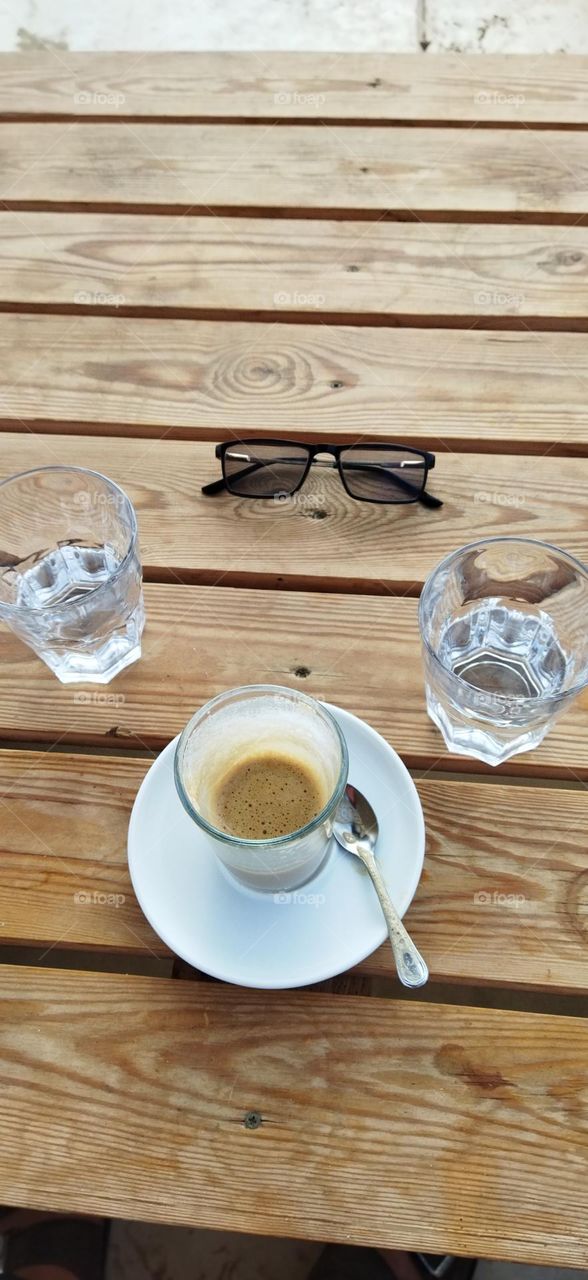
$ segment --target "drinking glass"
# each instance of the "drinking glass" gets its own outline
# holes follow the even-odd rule
[[[174,768],[177,792],[186,811],[207,836],[218,858],[230,873],[250,888],[272,892],[295,889],[316,873],[325,858],[336,812],[348,779],[348,753],[344,737],[332,714],[314,698],[286,687],[267,685],[251,685],[224,692],[199,709],[184,729],[176,748]],[[291,833],[268,839],[246,839],[223,832],[210,820],[213,789],[239,759],[274,750],[290,754],[321,777],[328,798],[322,810],[303,827]]]
[[[442,561],[427,579],[420,598],[419,619],[423,648],[428,712],[451,751],[496,765],[539,744],[554,721],[588,683],[588,571],[570,554],[546,543],[515,537],[489,539],[465,546]]]
[[[37,654],[63,683],[83,681],[104,684],[140,656],[144,615],[136,516],[130,500],[116,484],[97,472],[75,467],[49,466],[14,475],[0,484],[0,618]]]

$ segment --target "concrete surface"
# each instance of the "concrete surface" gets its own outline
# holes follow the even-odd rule
[[[0,0],[0,50],[30,49],[48,44],[58,50],[214,50],[251,49],[362,51],[418,51],[424,44],[432,51],[541,53],[558,51],[588,53],[588,0],[269,0],[262,6],[253,0],[104,0],[99,6],[79,0]]]

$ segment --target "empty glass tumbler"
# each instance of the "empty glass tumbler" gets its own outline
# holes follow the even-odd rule
[[[419,617],[423,647],[428,711],[451,751],[497,765],[515,754],[537,747],[554,721],[588,683],[588,571],[576,558],[548,544],[524,538],[497,538],[470,544],[445,558],[427,579],[420,598]]]
[[[136,516],[130,500],[118,486],[97,472],[75,467],[48,466],[13,476],[0,484],[0,618],[39,656],[63,683],[86,681],[104,684],[140,656],[144,614]]]

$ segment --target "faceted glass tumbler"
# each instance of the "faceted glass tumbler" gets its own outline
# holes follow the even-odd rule
[[[588,683],[588,571],[576,558],[549,544],[522,538],[496,538],[468,545],[445,558],[427,579],[420,598],[419,617],[425,672],[427,708],[450,750],[497,766],[517,753],[537,747],[553,723]]]
[[[99,473],[76,467],[50,466],[15,475],[0,484],[0,621],[4,621],[46,664],[63,683],[86,682],[105,684],[140,656],[144,615],[141,565],[138,552],[136,515],[129,499],[117,485]]]

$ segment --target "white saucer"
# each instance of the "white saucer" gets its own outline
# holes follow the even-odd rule
[[[204,835],[183,809],[174,784],[173,763],[177,738],[164,749],[147,774],[137,794],[130,821],[128,840],[129,869],[136,896],[150,924],[171,950],[195,967],[215,977],[234,984],[259,988],[287,988],[318,982],[345,971],[372,953],[388,934],[374,889],[359,861],[339,848],[333,840],[326,862],[315,877],[298,890],[280,894],[256,892],[238,884],[221,865]],[[349,780],[366,795],[377,814],[379,825],[377,856],[390,893],[400,915],[405,914],[418,884],[424,859],[425,829],[419,797],[410,775],[395,752],[374,729],[346,711],[330,706],[345,736],[349,751]]]

